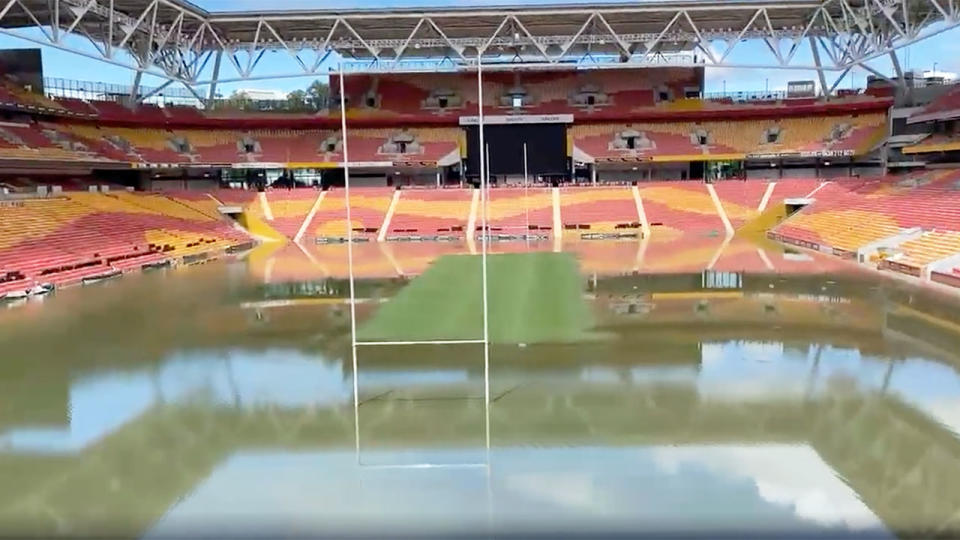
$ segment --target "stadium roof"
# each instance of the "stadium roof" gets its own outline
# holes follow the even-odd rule
[[[582,64],[584,57],[605,67],[660,65],[732,66],[730,52],[744,39],[765,42],[770,61],[750,67],[831,70],[843,71],[960,23],[960,0],[662,0],[469,7],[412,7],[381,9],[330,9],[270,11],[207,11],[185,0],[0,0],[0,33],[17,35],[18,28],[41,27],[46,39],[25,38],[69,50],[61,36],[66,32],[85,36],[99,48],[101,59],[117,63],[116,48],[130,52],[138,62],[134,69],[152,71],[188,85],[210,84],[209,66],[216,64],[214,79],[218,77],[220,61],[233,66],[239,80],[260,78],[256,70],[265,51],[288,50],[299,67],[291,76],[315,74],[333,54],[352,62],[366,63],[364,69],[406,71],[412,61],[444,62],[455,68],[474,65],[479,54],[487,64],[532,65]],[[797,63],[797,50],[812,50],[816,65]]]

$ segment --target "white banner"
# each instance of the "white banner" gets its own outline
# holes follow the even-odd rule
[[[497,125],[541,124],[552,123],[564,123],[568,124],[573,123],[574,119],[573,114],[557,114],[553,115],[496,115],[484,116],[484,124]],[[479,125],[479,116],[463,116],[459,118],[459,125]]]
[[[286,163],[268,162],[247,162],[245,163],[236,163],[231,165],[232,168],[237,169],[281,169],[286,168]]]

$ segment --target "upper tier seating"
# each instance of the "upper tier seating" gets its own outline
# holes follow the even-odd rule
[[[463,236],[471,209],[472,191],[459,189],[439,190],[415,190],[401,190],[401,196],[395,208],[390,224],[389,236]]]
[[[708,155],[716,159],[741,159],[748,154],[791,153],[826,151],[850,151],[858,155],[869,151],[885,132],[885,116],[881,114],[868,114],[857,116],[830,116],[761,120],[608,124],[579,124],[570,129],[575,147],[599,161],[643,160],[698,160]]]
[[[189,147],[194,162],[201,163],[230,163],[246,161],[240,155],[238,144],[242,136],[242,132],[226,130],[174,130],[174,136],[185,141]]]
[[[923,107],[923,109],[913,114],[911,120],[912,121],[944,119],[944,120],[955,117],[960,113],[960,84],[957,84]]]
[[[484,114],[575,114],[578,118],[620,122],[632,115],[665,115],[674,114],[701,115],[715,111],[742,109],[781,108],[786,110],[815,109],[827,103],[850,103],[859,108],[879,99],[870,95],[839,97],[825,103],[811,98],[734,103],[731,99],[706,100],[685,98],[690,89],[700,89],[701,81],[688,69],[662,68],[645,68],[642,73],[619,70],[600,70],[520,73],[490,72],[484,76]],[[416,118],[434,122],[440,119],[452,119],[477,112],[478,94],[475,75],[467,73],[423,73],[412,75],[352,75],[345,80],[345,89],[350,119],[362,122],[378,118],[411,119]]]

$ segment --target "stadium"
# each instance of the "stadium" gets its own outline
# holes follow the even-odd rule
[[[443,1],[333,6],[307,0],[277,0],[273,6],[207,0],[0,0],[0,479],[0,537],[290,537],[952,537],[960,534],[960,91],[952,72],[959,0],[674,0],[464,5]]]

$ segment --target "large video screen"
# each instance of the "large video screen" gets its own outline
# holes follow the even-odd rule
[[[13,78],[20,87],[28,87],[34,92],[42,94],[44,92],[41,50],[35,49],[12,49],[0,50],[0,71],[5,75]]]
[[[524,171],[524,145],[526,145],[528,169],[529,175],[562,175],[567,171],[566,124],[527,124],[523,125],[485,125],[485,142],[489,150],[490,158],[490,174],[495,175],[522,175]],[[480,149],[478,126],[469,126],[467,134],[468,151],[467,170],[467,177],[478,177]]]

